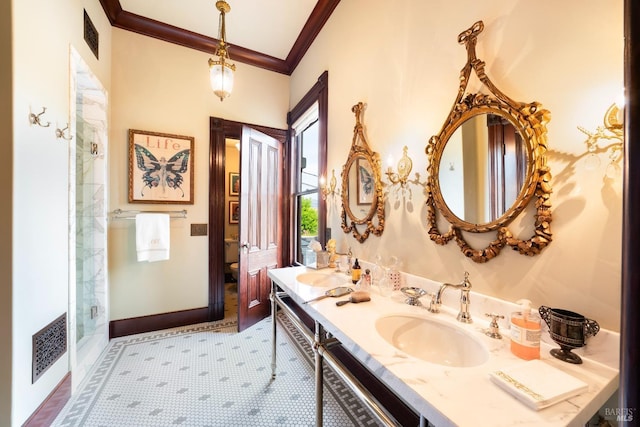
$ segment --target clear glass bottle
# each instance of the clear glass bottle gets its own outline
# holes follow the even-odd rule
[[[381,266],[382,270],[382,273],[379,280],[376,283],[378,287],[380,295],[387,297],[391,296],[393,289],[393,285],[388,276],[388,269]]]
[[[356,290],[368,293],[370,293],[371,287],[371,274],[369,269],[366,269],[364,273],[363,272],[359,280],[356,285]]]
[[[393,290],[399,290],[401,287],[400,262],[397,257],[393,256],[391,262],[387,275],[392,285]]]
[[[380,254],[376,255],[376,263],[372,271],[372,284],[374,285],[378,285],[379,281],[386,275],[386,269],[382,262],[382,257]]]

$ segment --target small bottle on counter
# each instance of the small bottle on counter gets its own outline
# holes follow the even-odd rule
[[[511,313],[510,323],[511,352],[518,357],[527,360],[540,359],[541,317],[535,312],[531,313],[531,301],[524,299],[516,301],[522,307],[521,311]]]
[[[360,279],[362,272],[362,270],[358,260],[358,258],[356,258],[354,263],[351,269],[352,278],[352,282],[353,284],[357,284]]]
[[[371,287],[371,274],[369,269],[366,269],[364,273],[363,272],[359,280],[356,285],[356,290],[358,291],[362,291],[368,293],[370,293]]]

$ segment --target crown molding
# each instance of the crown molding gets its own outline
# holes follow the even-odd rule
[[[239,46],[233,45],[229,52],[230,58],[235,61],[286,75],[291,75],[341,0],[318,0],[286,59],[284,60]],[[100,0],[103,9],[112,26],[189,48],[209,53],[214,54],[219,41],[215,38],[209,37],[123,10],[119,0]]]

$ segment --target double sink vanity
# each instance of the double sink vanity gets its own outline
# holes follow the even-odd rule
[[[550,350],[558,347],[543,324],[540,360],[531,363],[517,357],[510,351],[509,316],[520,309],[516,304],[475,293],[460,271],[460,284],[446,285],[402,272],[403,287],[412,289],[408,296],[397,290],[384,297],[374,285],[369,300],[337,306],[336,301],[349,299],[348,295],[315,299],[336,287],[353,286],[349,276],[329,268],[316,270],[305,267],[271,268],[273,331],[272,375],[275,379],[277,360],[275,340],[277,312],[285,314],[313,346],[315,357],[316,397],[316,425],[322,426],[323,365],[329,365],[384,425],[485,426],[584,426],[618,389],[619,334],[602,329],[574,352],[582,358],[583,364],[569,364],[550,355]],[[426,195],[427,233],[434,243],[444,246],[454,239],[466,258],[477,263],[489,263],[506,248],[526,256],[538,256],[551,242],[551,173],[546,156],[548,143],[546,127],[551,115],[539,102],[517,102],[498,89],[486,74],[486,63],[477,57],[475,48],[484,25],[480,20],[458,35],[458,43],[467,50],[467,61],[460,73],[455,102],[439,133],[430,138],[426,150],[428,162],[426,182],[410,178],[412,163],[405,146],[395,174],[390,167],[386,173],[390,184],[383,184],[379,154],[370,148],[364,130],[362,101],[352,108],[356,120],[352,144],[341,174],[341,229],[359,243],[385,232],[385,201],[396,183],[402,190],[402,197],[412,198],[407,185],[422,186]],[[548,379],[554,389],[542,396],[528,388],[529,396],[538,399],[558,392],[558,375],[565,373],[583,382],[578,394],[540,410],[533,410],[489,379],[510,369],[524,370],[530,377]],[[532,218],[531,237],[523,240],[508,229],[512,221],[525,212],[524,218]],[[474,74],[483,85],[482,92],[474,92],[467,87]],[[405,408],[410,418],[399,421],[394,406]],[[519,392],[527,387],[510,376],[511,383]],[[478,241],[473,248],[467,240],[471,232]],[[375,387],[370,386],[369,378],[376,378]],[[554,374],[541,375],[541,368]],[[360,262],[363,269],[374,265]],[[439,230],[448,221],[446,232]]]
[[[587,383],[589,387],[587,392],[538,411],[529,408],[490,381],[489,374],[494,371],[528,363],[509,352],[508,314],[519,309],[516,305],[470,291],[468,313],[472,323],[457,321],[460,304],[460,290],[450,289],[444,293],[439,313],[429,312],[426,298],[422,305],[408,305],[405,296],[397,289],[389,297],[380,295],[374,283],[370,301],[337,306],[336,302],[350,297],[330,297],[308,302],[337,286],[353,286],[349,276],[329,269],[316,270],[304,267],[270,269],[274,343],[272,365],[274,379],[277,360],[275,341],[277,311],[284,312],[308,338],[314,350],[316,367],[316,425],[322,425],[322,365],[328,364],[378,417],[383,424],[400,425],[383,405],[364,388],[350,371],[325,350],[332,345],[340,345],[420,417],[420,425],[451,426],[489,425],[496,426],[584,426],[618,388],[619,335],[603,329],[582,348],[575,351],[583,358],[583,364],[573,365],[551,357],[548,351],[557,346],[544,331],[541,346],[541,360]],[[435,294],[441,287],[440,283],[403,273],[403,283]],[[499,322],[502,338],[491,338],[487,333],[490,322],[488,314],[504,315],[506,320]],[[291,306],[313,319],[315,330],[312,334],[301,322]]]

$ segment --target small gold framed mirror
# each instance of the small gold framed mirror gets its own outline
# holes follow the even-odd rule
[[[455,102],[440,132],[429,140],[426,151],[429,160],[427,190],[427,219],[430,238],[438,244],[444,245],[454,238],[464,254],[476,262],[483,263],[495,257],[507,245],[525,255],[536,255],[551,242],[550,172],[546,162],[546,125],[551,115],[536,102],[528,103],[516,102],[497,89],[485,73],[485,63],[476,57],[475,48],[478,36],[485,27],[481,20],[458,36],[458,42],[466,46],[468,60],[460,74],[460,84]],[[507,227],[529,204],[534,197],[536,210],[533,236],[526,240],[516,239]],[[474,249],[466,242],[463,232],[484,233],[496,230],[497,236],[485,249]],[[467,87],[473,70],[489,93],[467,93]],[[444,235],[438,229],[438,212],[449,222],[450,228]]]
[[[351,148],[341,174],[342,180],[342,189],[341,193],[342,203],[341,227],[345,233],[352,233],[358,242],[362,243],[372,234],[380,237],[384,229],[384,201],[382,193],[381,168],[379,154],[371,150],[367,141],[362,123],[362,116],[365,106],[361,101],[351,108],[356,118]]]

